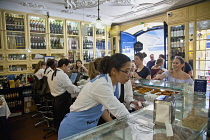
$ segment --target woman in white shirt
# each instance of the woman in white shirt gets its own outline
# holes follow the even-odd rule
[[[116,53],[110,57],[104,57],[101,62],[100,67],[100,71],[101,75],[93,79],[83,87],[82,91],[79,94],[76,100],[70,108],[70,113],[67,114],[61,123],[58,133],[58,139],[62,139],[75,134],[86,130],[96,126],[100,117],[103,113],[102,107],[104,106],[107,110],[117,118],[124,116],[129,114],[129,113],[125,106],[116,98],[119,93],[118,82],[125,84],[129,80],[129,76],[131,69],[131,62],[130,58],[123,54]]]
[[[46,68],[46,63],[43,61],[39,61],[35,68],[34,74],[40,81],[43,77],[45,68]]]

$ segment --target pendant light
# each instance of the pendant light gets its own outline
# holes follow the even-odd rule
[[[91,25],[97,27],[95,28],[100,28],[101,29],[105,28],[106,24],[101,21],[99,14],[99,9],[100,11],[99,6],[99,0],[98,1],[98,10],[97,8],[98,12],[98,17],[95,22],[92,22]]]

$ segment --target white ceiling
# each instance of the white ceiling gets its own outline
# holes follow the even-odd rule
[[[170,10],[186,6],[205,1],[208,0],[100,0],[100,16],[102,21],[108,24],[115,23],[121,23],[133,20],[140,19],[159,14],[163,14]],[[23,12],[45,15],[48,11],[50,16],[66,18],[92,22],[97,19],[97,0],[0,0],[0,9],[5,9]],[[68,7],[67,9],[64,7]]]

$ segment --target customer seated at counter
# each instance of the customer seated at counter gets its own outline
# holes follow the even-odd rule
[[[118,92],[118,82],[125,84],[129,79],[129,74],[131,70],[131,62],[130,58],[123,54],[118,53],[108,57],[103,58],[100,66],[100,70],[101,75],[93,79],[83,87],[76,100],[70,108],[70,113],[67,114],[61,123],[58,133],[58,138],[59,140],[75,134],[86,130],[96,126],[100,117],[103,113],[102,107],[104,106],[112,114],[117,118],[124,116],[129,114],[129,113],[125,106],[115,97]]]
[[[163,64],[163,59],[161,58],[159,59],[157,59],[156,64],[157,65],[154,65],[151,69],[151,78],[153,78],[157,76],[159,74],[163,73],[163,69],[162,71],[161,67]]]
[[[151,74],[149,68],[148,68],[145,66],[143,64],[144,59],[147,55],[147,54],[143,52],[144,53],[139,53],[135,54],[134,59],[135,59],[135,63],[137,67],[136,71],[135,69],[134,77],[140,79],[151,79]]]
[[[73,72],[86,72],[87,73],[88,72],[87,68],[83,65],[81,60],[76,60],[76,64],[74,70],[73,68]]]
[[[167,81],[176,82],[182,83],[186,83],[193,84],[193,80],[188,74],[183,71],[182,70],[183,66],[184,68],[184,63],[185,63],[183,59],[184,58],[177,56],[179,57],[175,57],[174,61],[173,59],[173,65],[172,63],[173,70],[171,71],[166,71],[160,75],[159,75],[152,79],[157,80],[161,80],[165,78],[166,78]]]

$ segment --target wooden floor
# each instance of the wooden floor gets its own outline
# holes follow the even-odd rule
[[[9,133],[9,140],[43,140],[43,136],[49,131],[45,131],[42,129],[47,128],[47,124],[45,123],[36,127],[34,127],[34,123],[35,124],[39,121],[40,117],[32,118],[30,117],[34,114],[32,113],[30,114],[23,115],[21,116],[13,117],[8,119]],[[52,134],[54,135],[49,136],[46,140],[57,140],[57,134]]]

